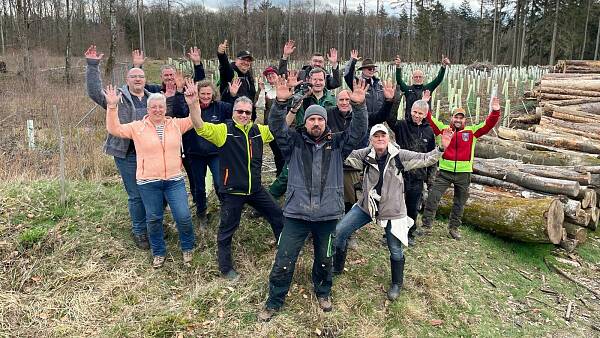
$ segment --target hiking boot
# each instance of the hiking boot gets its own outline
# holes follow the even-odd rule
[[[222,274],[223,278],[224,278],[232,282],[233,282],[237,281],[240,277],[239,273],[237,273],[234,269],[230,269],[227,273]]]
[[[353,250],[357,250],[358,248],[358,243],[355,235],[353,234],[348,238],[347,243],[347,249]]]
[[[336,247],[335,250],[334,258],[333,263],[333,273],[334,275],[338,275],[344,272],[344,269],[347,251],[343,250],[340,248]]]
[[[143,234],[137,235],[132,233],[132,236],[135,244],[138,248],[143,250],[147,250],[150,248],[149,241],[147,235],[148,234]]]
[[[391,285],[387,292],[387,296],[388,300],[393,301],[398,298],[399,294],[400,294],[401,288],[399,284],[391,284]]]
[[[456,240],[460,240],[462,237],[459,232],[458,228],[454,227],[450,227],[449,230],[449,237],[454,239]]]
[[[256,209],[252,209],[249,213],[250,218],[256,219],[262,217],[262,214],[258,211]]]
[[[152,267],[155,269],[162,267],[165,261],[165,256],[154,256],[153,259]]]
[[[408,239],[408,243],[409,247],[415,246],[416,244],[414,236],[409,236]]]
[[[183,254],[183,260],[184,264],[189,264],[192,262],[193,258],[193,250],[189,250],[187,251],[183,251],[182,256]]]
[[[268,308],[264,308],[258,315],[258,317],[259,321],[266,322],[270,321],[274,315],[277,311],[278,310]]]
[[[320,307],[324,312],[328,312],[332,311],[332,304],[330,298],[331,297],[318,297],[318,302]]]

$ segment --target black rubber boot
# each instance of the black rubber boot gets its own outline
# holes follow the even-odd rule
[[[405,257],[403,256],[401,260],[397,261],[390,259],[391,267],[392,282],[390,287],[387,293],[387,296],[390,301],[394,301],[399,295],[403,285],[404,268],[405,262]]]
[[[344,269],[347,251],[337,247],[336,246],[335,251],[333,265],[333,273],[334,275],[338,275],[344,272]]]

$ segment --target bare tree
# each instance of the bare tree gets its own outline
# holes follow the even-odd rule
[[[144,23],[144,4],[143,0],[138,0],[136,1],[137,9],[138,33],[139,33],[139,48],[141,51],[145,51],[145,44]]]
[[[496,64],[496,54],[497,34],[497,27],[498,7],[498,0],[494,0],[494,9],[493,22],[492,43],[492,51],[491,60],[492,64]]]
[[[17,40],[19,41],[23,59],[23,73],[26,79],[30,80],[32,79],[30,75],[33,73],[32,60],[31,56],[29,34],[30,26],[31,22],[29,12],[30,9],[26,7],[26,0],[16,0],[16,23],[15,27],[17,32]]]
[[[117,34],[118,34],[117,30],[116,7],[116,0],[108,0],[109,6],[110,37],[109,56],[106,63],[105,70],[105,78],[110,78],[112,83],[115,83],[114,73],[113,72],[116,62]]]
[[[555,11],[554,21],[553,25],[553,29],[551,45],[550,56],[549,61],[549,65],[554,65],[555,59],[555,55],[557,31],[558,16],[560,0],[556,0]]]
[[[584,34],[581,52],[580,59],[581,60],[583,60],[584,56],[587,39],[587,34],[589,19],[592,0],[588,0],[588,5],[587,9],[586,18],[584,29]]]
[[[594,60],[597,60],[598,56],[598,51],[600,40],[600,18],[599,16],[598,22],[598,26],[596,39],[595,48],[594,56]]]
[[[66,0],[66,9],[67,31],[66,41],[65,56],[65,80],[67,84],[71,84],[71,53],[72,45],[71,47],[72,39],[72,11],[73,13],[72,6],[73,8],[72,0]]]

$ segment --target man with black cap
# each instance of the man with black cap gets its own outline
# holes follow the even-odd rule
[[[328,52],[327,57],[332,69],[331,73],[326,73],[325,84],[326,89],[331,90],[340,87],[341,83],[338,60],[337,49],[331,48],[329,54]],[[305,82],[309,81],[310,73],[314,68],[318,68],[325,69],[325,59],[322,53],[314,53],[311,57],[309,65],[304,65],[298,73],[298,81]],[[296,50],[295,40],[288,40],[284,46],[282,58],[280,59],[278,69],[279,74],[287,74],[288,70],[288,57]]]
[[[364,58],[361,65],[358,69],[362,72],[359,77],[371,86],[366,94],[366,104],[369,115],[379,112],[385,101],[383,86],[379,78],[375,76],[377,69],[377,65],[369,58]],[[347,64],[344,73],[344,80],[349,87],[352,91],[356,64],[359,59],[359,55],[357,50],[351,50],[351,58]]]
[[[295,130],[289,130],[285,120],[293,89],[282,76],[277,87],[277,99],[272,109],[268,125],[288,162],[289,174],[288,186],[284,208],[284,227],[280,236],[278,249],[269,280],[269,295],[265,308],[259,315],[259,320],[268,321],[282,307],[291,283],[298,255],[309,233],[313,235],[314,255],[312,279],[319,305],[323,311],[332,311],[330,296],[332,284],[332,238],[337,221],[344,215],[343,196],[343,161],[363,138],[367,131],[367,113],[364,103],[365,93],[369,86],[362,81],[355,81],[350,98],[353,116],[348,129],[340,133],[332,133],[327,126],[327,111],[319,105],[312,105],[305,110],[304,119],[304,127],[299,127]]]
[[[251,69],[254,58],[250,52],[246,50],[240,51],[233,62],[229,62],[226,52],[228,45],[227,40],[224,40],[218,47],[219,73],[220,77],[219,84],[222,101],[232,103],[232,105],[236,98],[244,96],[249,98],[253,103],[256,102],[256,90],[253,75]],[[234,78],[238,78],[242,81],[240,87],[236,95],[232,95],[229,92],[229,84]],[[255,120],[256,116],[255,108],[253,108],[252,120]]]
[[[445,150],[443,155],[439,162],[439,171],[434,180],[426,202],[423,217],[423,228],[431,228],[441,197],[450,185],[454,184],[454,196],[452,209],[450,214],[448,228],[450,237],[459,240],[461,236],[458,230],[460,226],[465,204],[469,196],[469,188],[473,164],[475,146],[477,139],[486,134],[495,126],[500,117],[500,103],[498,98],[494,97],[491,101],[491,111],[485,121],[475,125],[467,126],[465,112],[463,108],[455,108],[451,118],[450,125],[445,124],[431,115],[431,110],[427,115],[427,119],[437,137],[444,129],[449,128],[454,129],[454,134],[449,145]],[[429,97],[424,96],[423,99],[427,101]]]

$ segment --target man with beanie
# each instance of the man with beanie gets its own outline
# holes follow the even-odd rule
[[[312,271],[312,280],[319,305],[323,311],[332,311],[330,296],[332,284],[332,238],[337,221],[344,215],[343,196],[343,161],[359,143],[367,132],[367,115],[364,103],[367,86],[363,81],[354,83],[354,90],[350,96],[353,116],[348,129],[340,133],[332,133],[327,126],[327,113],[324,107],[316,105],[309,106],[304,113],[304,126],[293,130],[289,129],[285,120],[292,91],[286,80],[281,77],[277,89],[277,99],[272,108],[269,125],[284,156],[288,163],[289,177],[284,208],[284,227],[280,237],[278,249],[269,280],[269,296],[264,309],[259,315],[259,320],[268,321],[282,306],[289,290],[298,256],[309,233],[313,235],[314,259]]]

